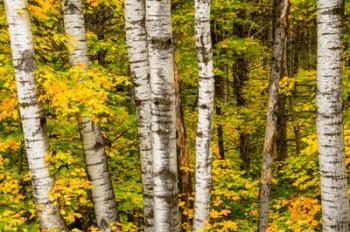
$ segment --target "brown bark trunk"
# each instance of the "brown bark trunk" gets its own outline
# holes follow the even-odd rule
[[[287,103],[287,96],[283,94],[279,94],[278,96],[277,123],[277,136],[276,140],[277,150],[277,157],[278,161],[282,161],[286,159],[287,157],[288,150],[287,135],[287,130],[288,112],[286,107]],[[287,30],[286,32],[286,36],[284,41],[283,62],[281,73],[282,73],[281,78],[286,77],[288,77],[287,54]]]
[[[189,198],[192,193],[192,188],[191,177],[189,167],[189,156],[187,144],[186,139],[187,138],[185,125],[184,122],[183,109],[181,100],[180,89],[180,79],[177,68],[176,63],[175,64],[175,87],[176,109],[176,125],[177,147],[178,173],[178,181],[179,193],[181,197],[181,201],[185,202],[184,208],[191,208],[193,205]],[[186,215],[183,214],[184,209],[180,207],[181,219],[181,223],[191,223],[190,218]]]
[[[274,139],[276,133],[277,119],[278,95],[279,81],[283,73],[281,72],[283,68],[283,57],[286,35],[288,11],[289,7],[289,0],[274,0],[274,10],[275,8],[277,13],[274,18],[276,27],[275,31],[273,51],[273,61],[270,75],[269,96],[268,103],[267,122],[265,134],[265,139],[263,151],[263,163],[261,173],[259,199],[259,224],[258,226],[259,232],[264,232],[267,230],[268,226],[269,198],[271,190],[270,183],[271,183],[272,175],[273,151]]]
[[[238,114],[240,114],[240,108],[246,106],[246,101],[244,98],[243,90],[245,85],[248,80],[249,67],[249,63],[244,54],[238,55],[232,71],[233,75],[233,85],[234,95],[236,99],[236,103]],[[250,167],[251,157],[251,136],[244,127],[238,127],[239,133],[239,144],[240,158],[242,162],[240,166],[241,170],[248,171]],[[245,25],[241,23],[237,23],[234,27],[235,33],[238,36],[242,38],[249,37],[250,35],[250,29]],[[250,18],[253,20],[254,16],[250,15],[248,10],[243,10],[240,15],[241,18]]]
[[[278,97],[278,101],[277,124],[277,134],[276,139],[277,159],[278,161],[282,161],[286,159],[288,150],[287,149],[287,118],[288,120],[287,115],[288,113],[286,109],[287,97],[282,94],[281,93]]]

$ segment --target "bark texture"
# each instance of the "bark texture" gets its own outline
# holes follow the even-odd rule
[[[35,84],[35,66],[34,49],[30,21],[27,8],[27,1],[23,0],[4,0],[5,5],[7,20],[9,27],[12,54],[20,112],[24,136],[25,145],[28,161],[32,182],[33,191],[37,213],[40,223],[41,229],[53,231],[68,231],[68,230],[59,212],[59,209],[49,197],[49,193],[54,183],[53,178],[49,175],[48,165],[44,158],[49,152],[48,141],[46,127],[46,120],[41,110]]]
[[[174,74],[173,39],[171,21],[171,4],[170,0],[146,0],[146,26],[148,45],[151,91],[152,145],[154,186],[153,184],[154,198],[154,231],[178,231],[178,203],[177,205],[178,184],[176,146],[176,116]]]
[[[214,105],[214,91],[215,87],[214,83],[213,62],[212,46],[210,26],[210,0],[195,0],[195,30],[197,54],[199,74],[198,115],[198,122],[196,138],[196,172],[194,217],[193,226],[194,231],[205,227],[205,225],[208,219],[210,203],[211,171],[211,162],[212,158],[211,143],[212,117]]]
[[[92,196],[94,204],[94,209],[98,227],[104,231],[111,231],[110,226],[111,223],[115,223],[117,219],[117,209],[110,174],[108,168],[107,158],[105,152],[103,141],[101,134],[100,127],[94,123],[90,117],[80,117],[79,122],[81,136],[82,140],[85,159],[88,175],[92,183]],[[82,1],[80,0],[63,0],[62,4],[65,32],[69,35],[71,39],[69,42],[73,48],[70,52],[69,57],[71,65],[76,65],[83,66],[86,71],[88,69],[90,64],[88,55]]]
[[[192,192],[192,185],[191,176],[189,168],[189,154],[187,144],[187,138],[185,125],[181,98],[180,89],[180,77],[178,73],[177,67],[175,62],[175,86],[176,108],[176,126],[177,148],[178,172],[178,180],[179,180],[178,184],[180,197],[181,197],[181,201],[185,202],[184,208],[192,208],[193,205],[190,199]],[[180,208],[181,219],[181,223],[191,223],[192,220],[186,215],[183,214],[183,210]]]
[[[151,94],[148,55],[147,40],[145,24],[145,0],[125,0],[125,7],[126,39],[128,47],[131,74],[132,74],[134,86],[134,92],[136,107],[138,126],[138,132],[141,160],[144,207],[144,230],[147,232],[152,232],[154,223],[153,212],[153,178],[151,126]]]
[[[321,182],[321,196],[323,227],[323,231],[342,231],[340,232],[350,231],[350,216],[349,197],[347,192],[348,188],[345,163],[344,150],[343,126],[342,121],[342,70],[343,66],[342,57],[343,50],[342,41],[342,35],[344,4],[343,0],[318,0],[318,56],[317,79],[317,125],[319,153],[319,158]]]
[[[289,8],[289,0],[274,0],[274,7],[277,7],[279,13],[276,18],[274,34],[273,59],[270,73],[269,96],[268,100],[267,121],[263,151],[263,163],[261,172],[259,198],[259,219],[258,228],[260,232],[266,231],[268,225],[269,199],[271,189],[270,185],[272,177],[273,150],[274,140],[276,132],[277,119],[278,105],[277,106],[278,99],[279,81],[282,75],[283,63],[284,58],[283,58],[287,26],[287,20]]]

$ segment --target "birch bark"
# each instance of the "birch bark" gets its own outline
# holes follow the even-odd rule
[[[154,194],[154,231],[166,231],[168,232],[178,231],[178,199],[177,177],[176,134],[175,88],[174,81],[173,39],[171,21],[171,4],[170,0],[146,0],[146,26],[148,45],[150,72],[151,95],[152,141],[153,165],[154,184],[153,188]]]
[[[35,83],[35,66],[34,49],[30,21],[27,8],[27,2],[24,0],[4,0],[5,5],[7,20],[9,27],[12,54],[20,112],[29,167],[31,175],[33,190],[37,213],[42,230],[59,231],[68,231],[68,230],[59,212],[58,208],[50,198],[49,194],[54,182],[53,178],[49,175],[48,165],[44,158],[49,152],[48,141],[46,127],[46,119],[43,114],[39,103]]]
[[[144,232],[151,232],[154,230],[153,191],[153,166],[151,130],[151,97],[150,80],[148,56],[147,39],[145,24],[145,0],[125,0],[125,7],[126,40],[128,47],[129,59],[131,72],[134,84],[134,91],[137,115],[139,144],[140,148],[142,176],[144,207]]]
[[[283,74],[282,70],[283,68],[283,57],[287,28],[287,22],[289,7],[289,0],[274,0],[275,7],[277,7],[279,14],[276,14],[276,25],[274,38],[273,55],[273,61],[270,73],[269,98],[268,102],[267,123],[265,133],[265,138],[263,152],[263,161],[260,180],[259,205],[259,221],[258,226],[259,232],[265,232],[268,227],[269,199],[271,188],[270,186],[272,177],[273,149],[274,141],[276,132],[277,116],[278,106],[277,108],[279,84],[280,79]]]
[[[105,231],[111,231],[110,224],[116,222],[117,218],[117,209],[110,174],[108,169],[108,165],[100,129],[100,127],[93,122],[90,117],[80,117],[79,124],[88,176],[92,182],[92,196],[94,204],[94,208],[98,227]],[[73,48],[70,52],[69,57],[71,65],[83,64],[86,71],[89,67],[90,62],[89,60],[87,48],[85,27],[84,23],[83,6],[81,0],[63,0],[62,5],[65,32],[71,37],[69,42]]]
[[[343,66],[342,59],[343,47],[342,43],[344,3],[342,0],[319,0],[317,5],[318,17],[318,49],[317,86],[317,121],[318,141],[319,159],[321,182],[321,192],[323,231],[342,231],[340,232],[350,231],[350,212],[348,191],[348,185],[345,166],[342,112],[342,70]]]
[[[199,77],[198,112],[198,122],[196,138],[196,164],[195,187],[194,219],[193,224],[193,230],[203,229],[208,220],[210,200],[211,174],[211,161],[212,157],[211,148],[211,131],[212,117],[214,105],[214,84],[213,61],[212,46],[210,26],[210,0],[195,0],[195,31]]]

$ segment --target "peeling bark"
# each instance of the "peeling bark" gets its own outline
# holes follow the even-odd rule
[[[53,231],[68,231],[64,221],[61,216],[58,208],[49,196],[49,193],[53,186],[54,180],[50,175],[47,162],[45,160],[45,156],[49,154],[48,140],[46,126],[46,119],[43,114],[38,99],[38,94],[36,90],[35,75],[35,66],[34,49],[30,21],[27,8],[27,2],[24,0],[4,0],[5,5],[7,20],[9,27],[12,54],[17,90],[17,94],[19,103],[20,115],[24,137],[25,145],[31,177],[36,209],[40,224],[41,229]]]
[[[193,230],[203,229],[205,226],[208,220],[210,205],[211,172],[212,153],[211,148],[212,119],[214,104],[214,94],[215,86],[214,82],[213,63],[212,44],[210,26],[210,0],[195,0],[195,31],[199,77],[198,110],[198,121],[196,137],[196,161],[195,194],[195,202],[194,211]]]
[[[117,207],[114,194],[105,151],[102,137],[99,125],[95,124],[90,117],[80,117],[79,121],[79,125],[88,176],[92,183],[92,196],[94,204],[94,209],[98,227],[104,231],[111,231],[110,224],[117,222]],[[87,48],[82,1],[80,0],[63,0],[62,5],[65,32],[72,38],[69,42],[73,49],[69,53],[69,58],[71,65],[83,65],[86,71],[89,67],[90,63]]]
[[[152,133],[153,173],[154,182],[153,186],[154,196],[154,231],[168,231],[166,232],[178,231],[178,182],[176,148],[176,111],[174,73],[174,54],[172,29],[171,20],[171,4],[170,0],[146,0],[146,28],[148,44],[150,73],[151,95],[151,103]]]
[[[144,232],[150,232],[154,231],[153,189],[153,167],[151,129],[151,97],[150,80],[148,56],[147,39],[145,24],[145,0],[125,0],[125,7],[126,39],[127,41],[131,73],[132,75],[134,86],[134,92],[136,107],[138,127],[138,132],[141,160],[142,179],[143,187],[144,211]]]
[[[344,0],[319,0],[317,8],[318,16],[318,49],[317,86],[317,129],[320,172],[323,231],[336,231],[343,232],[350,231],[350,211],[345,161],[344,148],[344,141],[342,111],[343,106],[342,97],[342,76],[343,60],[342,62],[343,48],[342,44],[343,28]]]

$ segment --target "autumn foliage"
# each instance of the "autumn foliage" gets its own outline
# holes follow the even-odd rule
[[[85,17],[91,67],[86,73],[79,66],[74,68],[69,67],[67,36],[63,31],[60,1],[50,0],[30,0],[29,6],[36,53],[37,69],[36,76],[37,86],[44,113],[48,120],[48,130],[51,152],[46,156],[51,174],[55,177],[55,183],[50,195],[60,205],[60,211],[71,231],[98,231],[94,217],[91,195],[91,184],[87,177],[77,121],[80,112],[92,114],[92,118],[101,125],[119,214],[118,228],[122,231],[140,231],[143,227],[142,188],[135,107],[125,40],[123,0],[85,0]],[[210,219],[207,223],[208,231],[256,231],[258,215],[259,177],[261,165],[261,152],[263,147],[271,51],[271,23],[267,19],[271,18],[271,0],[256,1],[213,0],[211,20],[216,79],[222,76],[225,80],[225,98],[216,98],[215,105],[221,107],[223,113],[214,115],[212,150],[214,156],[212,182]],[[276,154],[273,170],[269,232],[290,231],[304,232],[321,231],[321,213],[315,119],[316,69],[316,0],[292,0],[289,19],[288,46],[288,75],[281,80],[279,94],[285,96],[287,100],[285,107],[287,117],[286,130],[287,157],[280,160]],[[38,231],[39,224],[36,216],[18,109],[15,84],[4,5],[0,0],[0,231]],[[197,111],[197,77],[196,54],[193,25],[193,0],[173,0],[172,5],[172,14],[176,64],[180,75],[180,86],[191,166],[187,170],[194,177],[194,166]],[[349,67],[350,53],[350,23],[346,20],[344,42],[346,49],[344,55],[344,118],[346,163],[350,165],[350,71]],[[223,126],[224,149],[225,155],[224,160],[220,155],[219,139],[217,131],[219,125]],[[186,217],[193,219],[193,209],[180,200],[179,206]],[[245,68],[245,80],[240,82],[240,90],[237,89],[237,81],[242,75],[242,58]],[[180,226],[186,231],[190,231],[191,226],[187,220]],[[346,19],[349,20],[350,4],[346,3]],[[246,139],[246,144],[242,144],[243,131]],[[190,195],[189,200],[194,201],[194,195]],[[242,97],[244,104],[237,104]],[[244,145],[248,145],[249,149],[244,151]]]

